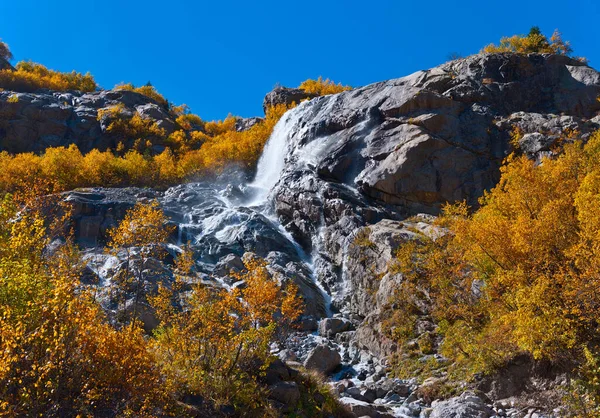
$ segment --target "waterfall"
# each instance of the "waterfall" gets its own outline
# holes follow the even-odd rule
[[[297,129],[297,123],[301,117],[302,113],[301,109],[306,103],[305,101],[295,108],[287,112],[278,122],[274,128],[272,133],[264,148],[263,152],[258,162],[256,175],[254,181],[248,185],[255,189],[253,198],[248,206],[257,206],[265,203],[269,193],[279,180],[285,166],[285,157],[289,150],[290,135]]]

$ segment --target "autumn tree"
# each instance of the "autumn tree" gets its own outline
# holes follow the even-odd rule
[[[240,410],[261,410],[266,414],[270,407],[265,401],[266,395],[258,380],[271,362],[270,345],[275,337],[278,327],[294,322],[302,311],[302,305],[297,294],[298,288],[290,283],[284,290],[270,276],[263,261],[253,260],[246,262],[246,271],[235,277],[240,280],[244,280],[246,285],[229,291],[208,286],[203,283],[196,283],[189,297],[174,303],[176,296],[172,289],[161,286],[157,297],[152,299],[162,324],[156,332],[156,355],[170,387],[180,394],[195,394],[214,401],[216,405],[233,405]],[[189,252],[183,252],[177,265],[179,275],[190,275],[188,268],[192,265]],[[182,279],[176,277],[175,290]],[[173,309],[179,304],[180,310]]]
[[[539,27],[535,26],[530,29],[529,35],[514,35],[510,37],[503,37],[500,41],[499,45],[490,44],[482,49],[481,53],[507,53],[507,52],[524,54],[535,53],[557,54],[571,56],[572,50],[570,43],[567,41],[563,41],[561,33],[556,29],[549,39],[543,35]]]
[[[79,278],[82,267],[80,255],[69,242],[51,253],[45,250],[52,237],[46,228],[45,221],[37,211],[22,212],[9,195],[0,202],[0,323],[0,416],[152,416],[165,412],[174,405],[161,387],[161,379],[140,329],[128,329],[118,331],[107,324],[105,316],[80,283]]]
[[[44,88],[57,91],[79,90],[85,92],[89,92],[94,91],[97,87],[93,77],[89,74],[83,74],[73,71],[69,73],[65,73],[51,70],[40,64],[31,62],[22,61],[16,64],[16,70],[8,69],[0,70],[0,87],[5,89],[23,92],[32,92]]]
[[[309,93],[315,94],[320,96],[339,93],[345,91],[353,89],[349,86],[344,86],[340,83],[336,83],[329,79],[323,79],[320,75],[316,80],[312,79],[308,79],[300,84],[299,89],[303,90]]]
[[[147,265],[151,258],[162,258],[164,251],[162,245],[166,243],[172,229],[167,223],[167,219],[157,201],[147,204],[138,203],[127,212],[124,218],[119,224],[108,232],[109,237],[108,252],[117,257],[124,251],[125,268],[120,271],[115,279],[117,284],[117,297],[125,313],[122,322],[129,322],[134,330],[140,309],[141,298],[146,295],[144,290]],[[127,313],[127,300],[132,295],[131,309]]]
[[[458,367],[471,373],[495,370],[519,353],[556,362],[567,363],[599,355],[597,348],[600,286],[597,275],[600,265],[600,227],[598,210],[600,199],[600,176],[597,162],[600,155],[600,133],[595,133],[584,146],[581,142],[567,143],[558,157],[543,159],[540,165],[523,156],[511,156],[502,169],[500,183],[480,199],[481,208],[470,214],[464,205],[448,206],[436,226],[444,234],[433,239],[424,236],[399,248],[397,263],[405,278],[397,295],[387,325],[388,335],[405,344],[416,335],[411,324],[426,316],[432,317],[444,339],[439,351]]]

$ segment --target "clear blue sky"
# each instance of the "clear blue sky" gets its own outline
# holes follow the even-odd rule
[[[528,1],[505,0],[501,2],[436,0],[421,1],[381,0],[296,1],[290,0],[146,1],[128,0],[0,0],[0,37],[10,45],[16,60],[29,59],[57,70],[91,72],[102,87],[109,88],[120,82],[132,82],[137,85],[151,81],[163,95],[176,104],[185,103],[205,120],[220,119],[230,113],[243,116],[262,115],[262,97],[277,83],[288,86],[296,86],[305,79],[321,76],[355,86],[398,77],[443,63],[451,51],[465,55],[477,52],[485,44],[498,41],[501,36],[527,32],[532,25],[537,25],[548,35],[556,28],[562,30],[564,39],[571,40],[577,55],[587,56],[592,66],[600,67],[600,32],[597,28],[600,17],[600,2],[596,0]]]

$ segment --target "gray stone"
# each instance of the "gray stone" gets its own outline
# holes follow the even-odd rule
[[[377,418],[379,414],[375,407],[366,402],[354,399],[355,398],[341,397],[340,402],[350,410],[354,415],[358,417],[362,417]]]
[[[319,335],[331,338],[332,337],[341,332],[347,331],[352,328],[352,324],[349,320],[342,318],[323,318],[319,323]]]
[[[362,392],[360,388],[356,387],[353,386],[346,389],[345,394],[357,400],[366,402],[370,402],[363,396],[361,392]]]
[[[236,131],[241,132],[249,130],[251,128],[258,123],[259,123],[265,120],[263,118],[255,117],[252,117],[248,118],[237,118],[236,121]]]
[[[135,92],[120,90],[108,90],[83,93],[75,91],[69,92],[53,92],[45,89],[34,93],[0,91],[0,120],[3,126],[3,134],[0,143],[0,151],[4,150],[12,153],[29,152],[41,152],[50,147],[68,146],[74,143],[84,154],[95,148],[102,151],[115,148],[122,140],[126,147],[132,147],[134,139],[120,137],[107,130],[112,120],[107,114],[98,121],[98,111],[118,105],[123,105],[123,116],[130,118],[137,112],[144,118],[152,121],[165,130],[166,136],[178,129],[173,116],[164,107],[148,97]],[[164,138],[160,137],[147,138],[151,141],[153,152],[158,153],[164,151]],[[19,101],[8,100],[16,96]]]
[[[477,395],[473,392],[467,391],[457,397],[455,397],[445,401],[435,402],[432,407],[430,418],[490,418],[493,414],[493,410]]]
[[[270,394],[269,396],[270,398],[280,402],[287,406],[293,406],[297,403],[300,398],[300,391],[298,387],[297,383],[292,381],[293,382],[280,382],[273,385],[269,387]]]
[[[299,104],[302,100],[310,99],[316,97],[316,94],[308,93],[303,90],[299,89],[290,88],[282,87],[277,87],[274,89],[265,96],[263,103],[263,109],[266,115],[267,107],[283,104],[287,106],[291,105],[293,103]]]
[[[220,259],[213,271],[214,275],[221,277],[226,276],[232,273],[239,273],[245,268],[244,263],[240,257],[234,254],[228,254]]]
[[[374,389],[368,388],[364,389],[363,389],[360,393],[363,399],[365,399],[367,402],[372,403],[377,399],[377,393]]]
[[[278,353],[278,357],[284,362],[294,362],[298,360],[297,355],[291,350],[282,350],[282,351]]]
[[[335,370],[341,363],[341,355],[335,350],[326,345],[320,344],[310,351],[303,365],[308,369],[316,370],[325,374],[328,374]]]

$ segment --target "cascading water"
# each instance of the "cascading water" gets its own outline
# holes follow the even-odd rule
[[[251,206],[257,206],[265,203],[270,192],[277,183],[285,167],[285,158],[288,152],[289,147],[290,137],[296,127],[298,121],[302,115],[302,109],[305,103],[301,103],[299,106],[287,112],[278,122],[265,146],[257,166],[257,171],[253,182],[248,185],[253,191],[253,195],[248,205]]]
[[[321,315],[330,315],[330,297],[315,279],[312,255],[308,255],[280,223],[268,202],[269,194],[277,184],[285,168],[285,159],[290,151],[289,145],[292,141],[302,114],[303,104],[286,113],[276,125],[259,161],[254,181],[249,184],[224,184],[192,183],[171,188],[164,194],[163,205],[173,218],[179,221],[179,244],[190,242],[200,259],[199,265],[204,272],[209,273],[219,261],[231,254],[240,255],[249,250],[262,257],[270,258],[270,262],[279,260],[280,271],[288,271],[290,261],[295,267],[291,271],[304,271],[304,279],[296,276],[295,280],[303,281],[305,291],[313,294],[321,308]]]

